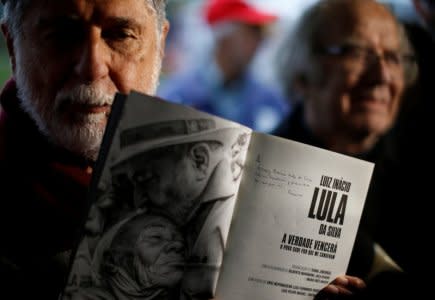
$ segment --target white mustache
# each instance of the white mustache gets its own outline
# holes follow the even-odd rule
[[[56,110],[61,106],[71,104],[82,104],[99,106],[106,105],[112,105],[114,99],[114,95],[109,95],[99,89],[92,86],[86,85],[80,85],[68,90],[61,90],[56,97],[54,105]]]

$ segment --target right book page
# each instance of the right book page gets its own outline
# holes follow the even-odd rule
[[[252,133],[248,154],[231,227],[223,264],[217,288],[217,299],[312,299],[318,291],[339,275],[345,274],[354,242],[374,166],[374,164],[337,153],[296,142],[260,133]]]

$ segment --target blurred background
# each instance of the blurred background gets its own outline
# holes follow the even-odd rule
[[[7,51],[6,47],[5,42],[2,35],[2,38],[0,38],[0,84],[2,87],[4,83],[9,77],[11,72],[10,67]],[[0,8],[1,15],[3,15],[3,8],[1,5]]]
[[[171,74],[183,72],[199,62],[210,53],[212,45],[212,38],[209,26],[205,23],[203,15],[205,0],[168,0],[167,16],[171,23],[171,28],[167,43],[166,55],[164,60],[161,78],[162,84]],[[266,11],[278,15],[279,19],[270,30],[267,38],[257,53],[251,65],[252,71],[260,81],[273,88],[277,89],[281,88],[276,80],[274,57],[276,51],[283,36],[289,31],[300,14],[310,5],[319,0],[246,0],[251,4]],[[381,0],[380,2],[390,5],[395,14],[404,20],[414,20],[415,14],[411,0]],[[0,38],[0,80],[3,84],[10,77],[11,71],[4,39]]]
[[[170,34],[168,38],[166,54],[162,75],[162,82],[167,76],[177,72],[182,72],[201,60],[205,56],[207,56],[212,46],[212,36],[209,27],[205,22],[203,16],[205,0],[169,0],[168,5],[167,16],[171,23],[171,27]],[[273,62],[275,53],[283,36],[285,36],[287,32],[292,30],[292,26],[303,11],[309,6],[319,0],[247,0],[247,1],[263,10],[268,11],[279,16],[278,22],[271,28],[268,37],[257,54],[253,62],[252,67],[253,71],[257,76],[261,80],[267,84],[273,86],[278,84],[275,79],[275,66]],[[389,5],[396,15],[402,19],[408,21],[416,19],[414,8],[410,0],[380,0],[379,2]]]

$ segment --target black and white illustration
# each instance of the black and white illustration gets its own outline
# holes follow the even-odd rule
[[[221,264],[251,133],[246,127],[183,107],[165,110],[164,106],[168,104],[158,102],[154,99],[147,101],[131,97],[125,101],[136,101],[137,105],[126,105],[110,146],[97,185],[97,199],[91,205],[85,227],[85,234],[76,253],[63,299],[209,299],[213,297]]]
[[[185,106],[166,102],[154,97],[133,93],[127,96],[118,95],[114,103],[93,177],[89,197],[90,203],[79,244],[75,252],[62,300],[116,300],[145,299],[149,300],[228,299],[277,299],[310,300],[334,278],[345,273],[349,260],[373,169],[373,164],[337,153],[253,131],[239,124],[206,114]]]

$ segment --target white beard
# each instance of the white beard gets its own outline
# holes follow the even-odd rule
[[[63,116],[61,108],[65,103],[80,103],[87,104],[110,105],[113,103],[114,95],[110,95],[98,88],[92,85],[79,85],[67,90],[62,90],[57,93],[54,103],[48,102],[40,91],[43,87],[33,87],[27,75],[27,68],[37,68],[19,62],[19,55],[17,55],[16,73],[15,74],[18,90],[18,95],[21,106],[30,116],[35,122],[40,132],[48,138],[51,142],[76,154],[95,161],[104,135],[104,129],[102,125],[107,119],[106,113],[84,114],[78,118],[77,122],[67,122]],[[155,63],[152,71],[149,77],[149,89],[145,92],[152,95],[156,92],[161,66],[161,60],[156,52]]]

